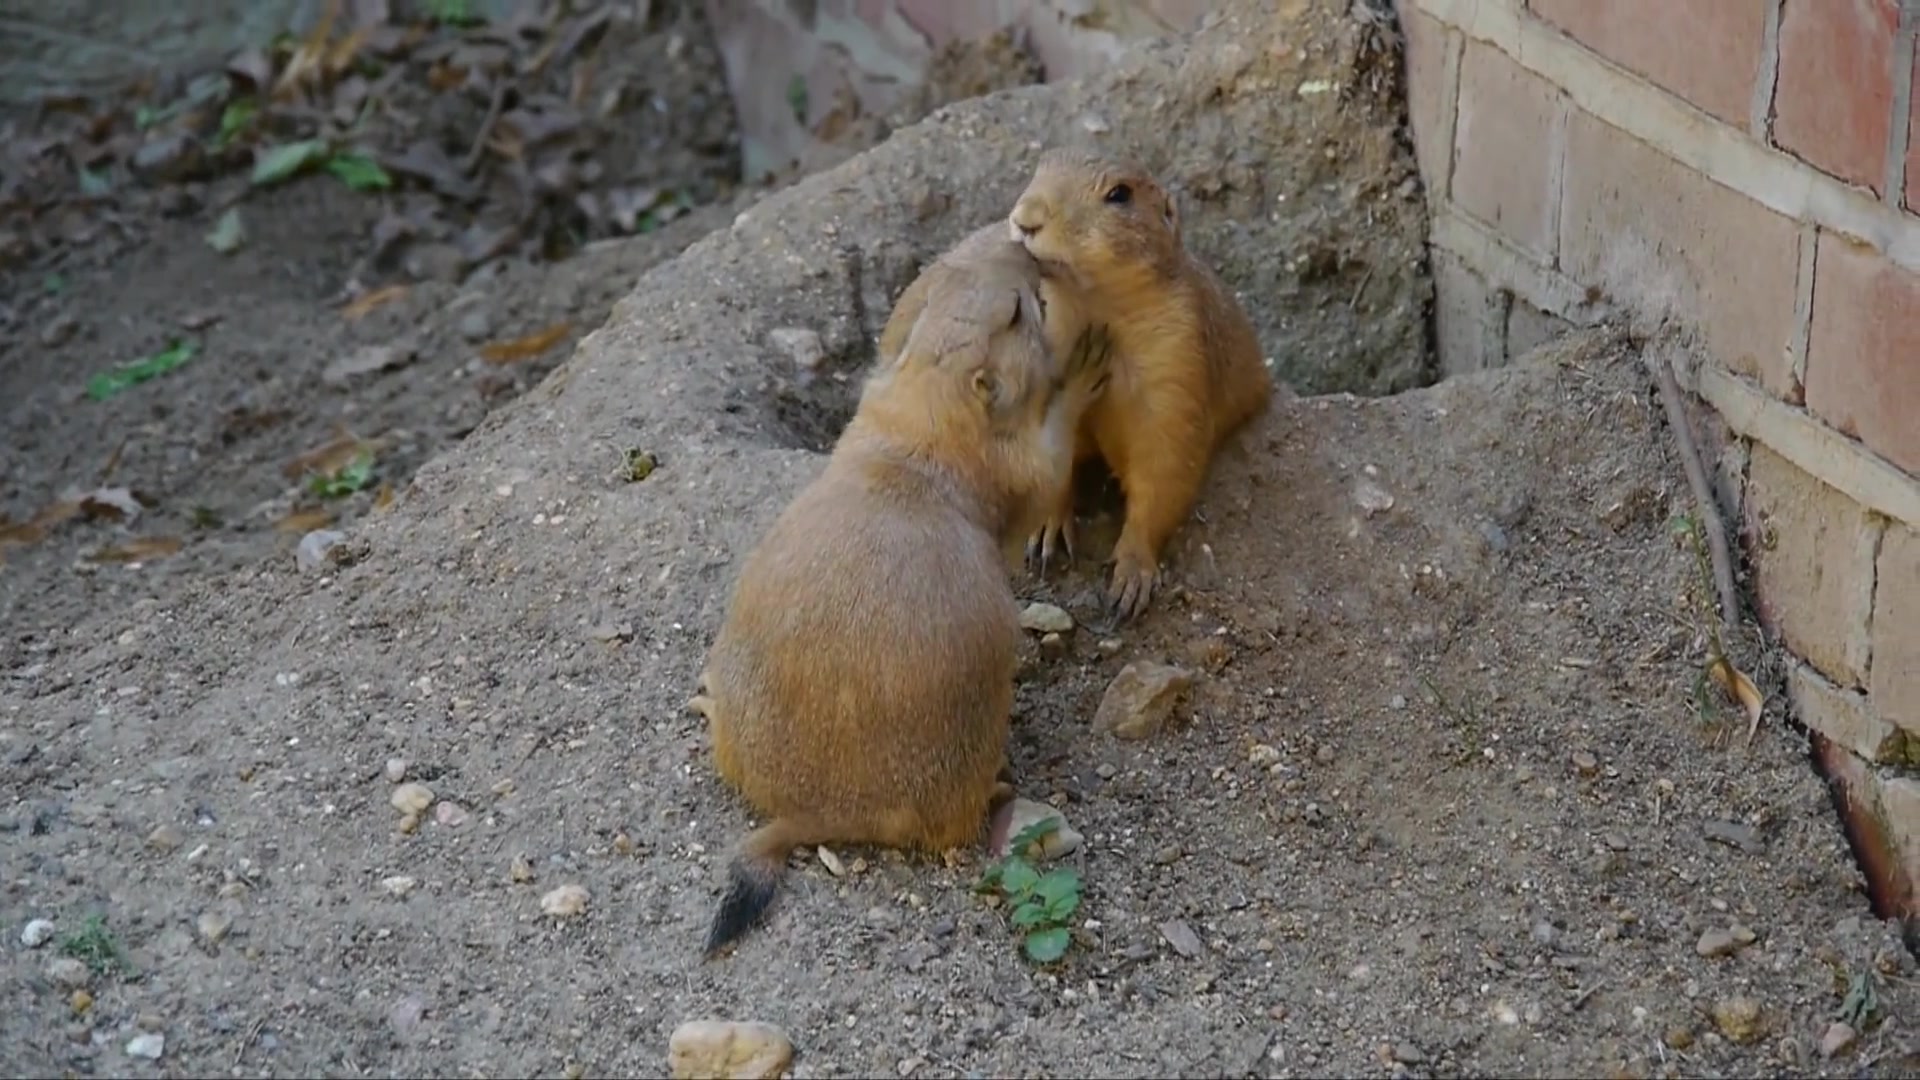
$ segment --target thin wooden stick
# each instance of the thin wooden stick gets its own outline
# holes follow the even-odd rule
[[[1740,622],[1738,595],[1729,548],[1714,493],[1686,416],[1680,390],[1669,363],[1650,349],[1646,359],[1656,378],[1660,396],[1676,441],[1686,476],[1695,498],[1705,533],[1725,631],[1730,636]]]

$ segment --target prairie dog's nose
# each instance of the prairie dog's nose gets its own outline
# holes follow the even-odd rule
[[[1016,242],[1031,238],[1041,230],[1046,221],[1045,206],[1037,200],[1030,197],[1025,197],[1017,202],[1009,217],[1011,237]]]

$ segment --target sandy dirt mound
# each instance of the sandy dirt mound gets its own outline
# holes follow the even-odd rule
[[[1203,161],[1277,162],[1194,209],[1194,243],[1245,289],[1271,349],[1356,348],[1362,377],[1425,363],[1390,342],[1417,268],[1378,261],[1368,281],[1392,302],[1349,307],[1350,282],[1249,289],[1253,252],[1287,259],[1317,237],[1384,254],[1420,229],[1412,209],[1370,241],[1360,212],[1290,215],[1278,202],[1349,195],[1303,163],[1331,158],[1297,131],[1322,80],[1344,97],[1368,69],[1328,42],[1346,25],[1311,8],[1296,26],[1228,20],[1187,48],[1154,49],[1092,84],[1011,92],[949,109],[835,170],[802,181],[649,271],[563,368],[422,468],[391,509],[357,525],[332,569],[301,574],[286,555],[50,635],[3,686],[7,922],[53,921],[37,949],[9,937],[0,1032],[8,1072],[160,1075],[658,1075],[673,1026],[700,1016],[773,1021],[794,1036],[797,1075],[1892,1075],[1912,1069],[1881,1028],[1832,1062],[1817,1047],[1849,999],[1857,1021],[1902,1011],[1912,968],[1895,935],[1874,921],[1799,734],[1770,725],[1747,747],[1741,722],[1698,693],[1698,566],[1671,529],[1685,489],[1633,350],[1604,336],[1575,339],[1522,366],[1384,398],[1308,397],[1278,406],[1224,458],[1169,564],[1174,588],[1143,623],[1111,636],[1077,628],[1062,659],[1032,661],[1021,682],[1012,763],[1023,793],[1058,803],[1085,838],[1083,922],[1063,963],[1034,970],[999,912],[969,891],[978,870],[846,850],[844,877],[810,859],[790,873],[775,916],[730,958],[702,965],[697,949],[745,813],[712,777],[703,729],[683,708],[739,561],[821,458],[850,409],[869,338],[922,260],[1001,211],[1041,144],[1085,136],[1094,109],[1160,168],[1196,180]],[[1090,730],[1103,689],[1123,664],[1142,657],[1186,665],[1197,678],[1170,727],[1126,743]],[[1090,620],[1102,575],[1093,557],[1063,582],[1018,586]],[[817,333],[826,361],[810,371],[774,345],[782,328]],[[426,785],[438,801],[410,831],[391,801],[401,781]],[[564,884],[586,890],[581,915],[545,916],[541,897]],[[1090,557],[1106,554],[1112,510],[1088,528]]]

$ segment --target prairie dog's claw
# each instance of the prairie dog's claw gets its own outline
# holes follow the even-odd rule
[[[1160,578],[1159,568],[1154,562],[1123,554],[1116,561],[1108,591],[1108,603],[1117,621],[1126,622],[1138,617],[1148,608]]]
[[[1062,557],[1062,567],[1070,566],[1075,558],[1072,521],[1071,517],[1047,522],[1028,539],[1026,551],[1029,570],[1038,576],[1043,576],[1051,569],[1057,555]]]

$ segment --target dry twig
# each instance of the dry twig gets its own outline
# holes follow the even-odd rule
[[[1654,352],[1648,351],[1647,360],[1657,380],[1659,393],[1682,460],[1683,468],[1694,495],[1709,551],[1714,580],[1719,596],[1724,634],[1731,636],[1738,626],[1740,619],[1738,596],[1730,552],[1717,502],[1686,416],[1680,391],[1669,363]]]

